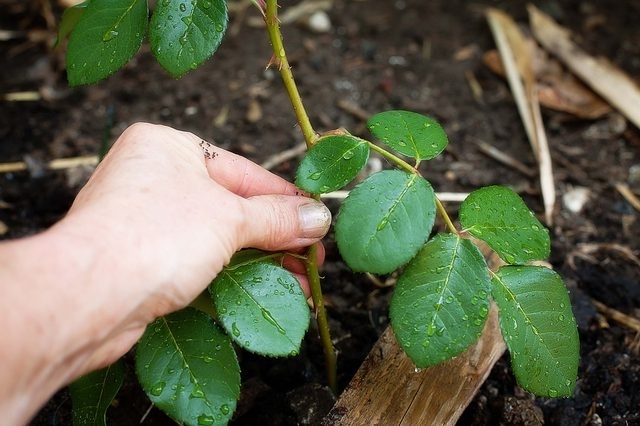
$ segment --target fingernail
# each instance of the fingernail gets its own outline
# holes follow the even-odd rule
[[[324,236],[328,231],[331,221],[331,214],[327,207],[322,202],[312,201],[298,207],[300,225],[302,232],[304,238],[318,238]]]

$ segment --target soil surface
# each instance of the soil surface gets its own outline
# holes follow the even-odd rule
[[[0,163],[27,160],[30,171],[0,174],[0,226],[3,239],[25,236],[48,227],[63,215],[87,176],[87,170],[48,171],[42,165],[52,159],[95,154],[135,120],[162,123],[187,130],[260,163],[301,143],[301,135],[276,70],[265,68],[271,55],[264,30],[253,25],[259,13],[232,1],[231,27],[214,58],[178,82],[157,66],[147,46],[121,71],[98,85],[73,89],[66,87],[62,53],[49,47],[55,36],[54,24],[61,11],[44,1],[0,0],[0,29],[13,31],[9,40],[0,41],[0,93],[35,91],[43,98],[32,101],[0,101]],[[289,56],[312,122],[321,131],[342,127],[368,138],[363,119],[367,114],[390,109],[409,109],[438,118],[448,133],[451,144],[444,155],[421,168],[438,192],[468,192],[482,185],[507,184],[517,190],[536,213],[543,212],[538,179],[497,162],[477,149],[481,141],[537,169],[508,85],[483,64],[482,55],[495,47],[483,14],[485,6],[498,6],[522,23],[527,21],[525,1],[400,0],[387,2],[334,0],[328,12],[332,29],[317,34],[301,23],[286,24],[283,29]],[[629,316],[640,317],[639,214],[615,188],[618,182],[640,191],[640,132],[615,111],[593,121],[550,110],[543,110],[559,199],[553,216],[551,264],[562,274],[570,290],[581,338],[581,360],[576,395],[567,399],[535,398],[520,389],[513,378],[506,355],[499,361],[459,424],[488,425],[629,425],[640,424],[640,334],[596,310],[594,299]],[[242,353],[243,393],[234,424],[316,424],[332,405],[332,398],[324,386],[322,355],[312,329],[298,358],[273,361]],[[341,263],[330,234],[326,242],[328,256],[323,275],[333,334],[339,354],[339,386],[345,387],[387,323],[387,305],[392,289],[379,287],[365,276],[353,274]],[[597,2],[549,0],[536,3],[577,35],[577,40],[589,53],[606,56],[632,76],[640,77],[640,1]],[[130,365],[126,382],[109,413],[109,424],[172,424],[140,392]],[[52,399],[33,422],[39,425],[70,424],[70,401],[64,389]],[[589,195],[582,209],[570,209],[565,202],[577,189]],[[297,163],[297,158],[278,163],[272,170],[291,179]],[[455,218],[456,203],[446,204]],[[339,202],[327,201],[335,212]]]

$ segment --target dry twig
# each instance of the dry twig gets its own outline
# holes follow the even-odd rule
[[[572,41],[570,32],[556,23],[549,17],[530,4],[528,8],[531,28],[535,37],[546,49],[552,53],[572,71],[595,91],[617,109],[640,129],[640,90],[633,80],[616,66],[604,58],[595,58],[589,55],[581,49]]]
[[[536,85],[532,62],[532,56],[531,47],[525,43],[524,38],[513,20],[506,14],[496,9],[488,9],[487,18],[502,60],[510,87],[513,94],[530,143],[539,166],[540,181],[545,211],[545,220],[548,224],[552,224],[552,216],[556,198],[551,159],[536,92]]]

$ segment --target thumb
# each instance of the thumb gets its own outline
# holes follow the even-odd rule
[[[277,195],[262,195],[247,198],[245,206],[245,224],[240,231],[243,247],[252,247],[267,250],[276,250],[291,249],[309,246],[323,237],[327,232],[331,223],[331,213],[323,203],[306,197]]]

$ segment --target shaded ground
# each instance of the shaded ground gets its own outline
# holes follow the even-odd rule
[[[542,211],[537,181],[495,161],[478,151],[476,142],[486,142],[529,165],[535,164],[507,84],[484,67],[480,55],[494,46],[482,12],[487,4],[501,7],[521,22],[526,21],[525,1],[507,1],[413,0],[387,2],[335,0],[329,14],[333,27],[328,34],[313,34],[300,24],[283,28],[290,58],[313,123],[322,131],[343,126],[366,137],[363,120],[338,105],[346,101],[371,113],[393,108],[409,109],[436,117],[448,132],[451,144],[445,154],[422,169],[438,191],[468,192],[480,185],[507,184],[518,190],[536,212]],[[0,93],[39,89],[49,100],[0,103],[0,162],[20,161],[27,155],[36,163],[50,159],[98,153],[104,137],[110,142],[130,123],[141,120],[167,124],[190,131],[260,162],[302,141],[277,73],[264,68],[271,54],[263,30],[249,25],[255,11],[232,15],[232,28],[213,60],[178,82],[162,71],[145,48],[122,72],[95,86],[70,90],[65,87],[61,55],[46,48],[52,37],[37,1],[0,0],[0,29],[26,31],[30,36],[0,42],[0,55],[5,59],[0,71]],[[634,256],[640,249],[638,214],[613,187],[619,181],[640,190],[640,132],[615,113],[596,121],[582,121],[557,112],[544,111],[553,160],[555,180],[560,197],[578,186],[589,189],[589,200],[583,210],[574,214],[558,202],[552,229],[552,264],[561,272],[570,289],[580,331],[582,356],[578,386],[574,398],[558,400],[534,399],[516,386],[505,357],[499,362],[459,424],[502,424],[613,425],[640,424],[640,336],[597,312],[590,298],[630,315],[640,316],[640,270]],[[315,408],[315,420],[332,405],[321,385],[324,366],[312,332],[299,358],[268,362],[248,354],[242,354],[244,394],[236,424],[304,424],[306,406]],[[336,346],[340,352],[340,385],[345,386],[386,324],[386,306],[391,290],[379,288],[363,276],[351,274],[340,261],[329,236],[325,285]],[[601,2],[543,1],[537,5],[580,35],[579,42],[591,53],[607,56],[633,76],[640,76],[640,1]],[[3,238],[19,237],[47,227],[64,214],[83,180],[77,173],[49,172],[34,167],[31,171],[0,175],[0,221],[8,227]],[[113,424],[137,424],[150,406],[129,373],[129,379],[109,415]],[[69,400],[64,390],[41,412],[35,424],[69,424]],[[168,424],[162,414],[153,408],[145,419],[145,424]],[[274,171],[290,178],[296,161],[280,163]],[[475,99],[468,83],[475,78],[483,92]],[[325,402],[318,405],[302,400],[310,395]]]

